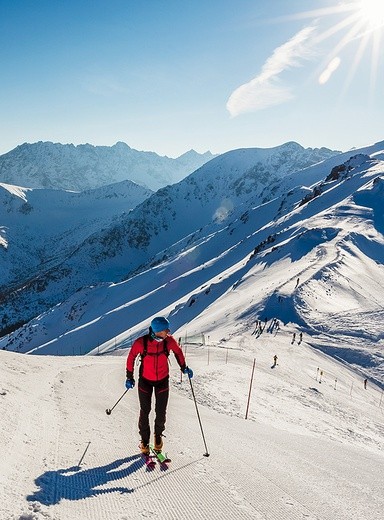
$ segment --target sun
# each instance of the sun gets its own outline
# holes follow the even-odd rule
[[[345,87],[341,93],[343,94],[348,87],[365,55],[370,51],[370,89],[372,94],[375,88],[378,73],[381,69],[378,63],[384,59],[384,49],[382,43],[384,36],[384,0],[331,0],[335,4],[309,11],[305,11],[277,18],[281,21],[285,21],[305,19],[311,19],[316,29],[313,39],[314,47],[319,47],[326,41],[332,39],[333,43],[329,52],[324,58],[318,78],[318,82],[322,85],[326,83],[344,60],[344,50],[348,47],[354,47],[354,56],[350,64],[348,73],[345,78]]]
[[[358,9],[358,13],[367,26],[367,29],[372,31],[380,28],[384,26],[384,0],[360,0],[357,5]]]

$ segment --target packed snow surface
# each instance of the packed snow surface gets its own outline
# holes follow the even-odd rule
[[[1,520],[118,520],[145,518],[167,519],[262,519],[381,520],[384,503],[382,480],[384,472],[383,391],[368,381],[367,388],[359,374],[309,346],[304,333],[301,343],[288,329],[277,328],[271,320],[262,324],[263,332],[250,330],[223,345],[212,335],[206,345],[185,343],[183,347],[188,363],[194,369],[193,386],[205,438],[204,443],[191,393],[189,379],[181,378],[176,360],[171,361],[171,389],[164,443],[172,462],[163,466],[159,464],[150,472],[138,451],[138,401],[136,388],[127,393],[109,416],[104,412],[115,404],[124,391],[126,350],[121,355],[64,357],[26,355],[0,351],[1,374],[0,401],[2,416],[0,435],[2,454],[0,465],[1,494],[0,515]],[[277,365],[273,367],[273,356],[277,354]]]

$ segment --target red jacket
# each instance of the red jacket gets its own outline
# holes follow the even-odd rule
[[[147,353],[142,360],[140,370],[141,376],[151,381],[158,381],[167,377],[169,373],[168,357],[164,349],[164,342],[153,340],[148,335],[147,349]],[[143,337],[139,337],[134,342],[129,352],[126,365],[127,373],[127,378],[133,378],[134,364],[136,358],[139,354],[143,354],[144,346],[144,342]],[[172,335],[166,337],[166,348],[169,354],[172,350],[181,369],[186,367],[184,355],[180,347]]]

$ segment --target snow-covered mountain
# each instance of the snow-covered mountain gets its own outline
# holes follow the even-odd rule
[[[126,180],[130,180],[154,191],[165,186],[179,181],[215,156],[209,152],[199,154],[192,150],[175,159],[164,156],[160,156],[153,152],[136,151],[121,141],[110,147],[104,146],[93,146],[89,144],[75,146],[71,144],[66,145],[49,142],[39,142],[32,144],[25,143],[7,153],[0,156],[0,182],[24,186],[32,188],[48,188],[81,191],[115,183]]]
[[[381,294],[384,288],[383,265],[383,142],[369,147],[342,154],[298,171],[291,171],[276,159],[276,150],[238,150],[218,157],[178,184],[158,191],[128,214],[121,217],[113,225],[85,240],[72,255],[58,265],[18,288],[4,298],[3,307],[10,325],[35,316],[52,306],[52,302],[60,303],[1,341],[0,346],[19,351],[56,354],[73,353],[73,344],[80,345],[83,353],[90,351],[107,352],[123,346],[134,335],[145,329],[150,316],[160,313],[170,314],[176,328],[187,327],[192,334],[201,327],[206,334],[214,334],[219,320],[221,339],[226,341],[238,332],[248,330],[257,316],[276,317],[283,323],[303,329],[312,336],[314,345],[361,368],[375,380],[383,382],[383,342]],[[222,305],[227,303],[238,326],[236,332],[225,326]],[[283,158],[286,147],[296,147],[290,143],[277,149]],[[264,164],[273,163],[268,174],[261,160],[263,154]],[[335,308],[335,294],[342,303],[342,308]],[[253,295],[249,301],[250,287]]]
[[[11,246],[3,254],[3,258],[8,260],[13,273],[17,275],[14,281],[8,276],[1,285],[4,306],[7,318],[3,320],[3,326],[9,327],[24,320],[28,320],[66,298],[81,287],[107,281],[119,281],[127,277],[138,268],[152,262],[154,256],[176,243],[212,223],[220,228],[222,224],[235,209],[239,212],[261,200],[262,191],[274,181],[309,164],[316,162],[323,156],[333,156],[334,152],[324,149],[305,149],[296,143],[288,143],[271,149],[245,149],[229,152],[212,160],[178,184],[161,189],[157,194],[138,206],[135,211],[122,215],[109,226],[102,226],[86,237],[82,234],[66,249],[60,248],[60,252],[68,251],[68,257],[64,259],[63,254],[46,255],[45,251],[35,259],[31,271],[23,260],[19,266]],[[13,241],[22,248],[25,240],[22,236]],[[40,273],[36,272],[35,268],[39,261],[41,265]],[[60,243],[54,230],[54,244]],[[19,273],[23,272],[27,274],[20,279]],[[51,261],[52,257],[57,259],[56,264]]]
[[[1,267],[0,286],[2,297],[15,286],[37,276],[41,270],[60,264],[62,260],[70,256],[87,237],[107,227],[123,214],[128,213],[138,204],[150,196],[153,192],[130,181],[125,181],[116,184],[82,192],[74,192],[58,190],[24,188],[0,183],[0,263]]]

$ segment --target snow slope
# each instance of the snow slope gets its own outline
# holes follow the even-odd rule
[[[152,266],[121,283],[107,283],[85,288],[0,341],[0,346],[20,352],[66,355],[83,354],[90,351],[106,353],[129,345],[133,336],[143,331],[151,316],[162,313],[171,316],[176,328],[187,327],[191,333],[211,334],[219,324],[223,341],[230,339],[235,332],[225,324],[225,308],[237,324],[236,332],[250,330],[257,316],[277,318],[294,331],[300,328],[310,335],[312,345],[352,365],[377,384],[384,384],[383,327],[383,308],[381,295],[384,289],[383,266],[383,163],[363,155],[346,162],[339,172],[307,189],[299,187],[268,202],[251,208],[236,219],[229,219],[220,225],[213,223],[155,257]]]
[[[7,318],[6,326],[11,328],[28,320],[67,298],[82,287],[103,282],[117,282],[128,277],[138,269],[143,270],[154,262],[159,262],[169,247],[179,248],[181,241],[189,241],[193,234],[204,232],[207,225],[209,234],[213,223],[215,230],[226,225],[229,219],[239,218],[242,213],[266,198],[269,200],[277,195],[268,188],[275,182],[277,186],[283,177],[330,155],[332,161],[334,152],[324,149],[305,149],[296,143],[286,143],[281,146],[269,149],[247,149],[236,150],[215,158],[178,184],[161,189],[136,207],[131,213],[122,215],[114,221],[84,238],[84,234],[78,235],[82,242],[77,244],[65,258],[59,256],[56,264],[41,262],[40,272],[33,277],[18,277],[16,282],[12,284],[12,292],[3,295]],[[56,234],[52,233],[51,247],[56,247]],[[12,261],[12,248],[8,248],[7,260]],[[297,186],[297,181],[293,178],[291,186]]]
[[[305,334],[301,343],[291,343],[291,329],[282,327],[276,334],[269,321],[262,334],[240,333],[220,347],[220,327],[212,331],[207,346],[184,344],[187,359],[195,374],[192,380],[210,458],[204,457],[205,449],[188,381],[181,381],[175,360],[171,366],[171,390],[165,444],[172,461],[169,465],[148,470],[139,455],[137,426],[138,404],[136,389],[129,391],[109,417],[105,413],[124,392],[125,355],[72,357],[29,356],[0,351],[0,401],[1,405],[0,442],[2,446],[0,516],[1,520],[121,520],[151,518],[162,520],[204,519],[335,520],[381,520],[384,503],[382,480],[384,464],[383,392],[370,383],[365,390],[361,376],[310,347]],[[245,416],[254,359],[256,363],[247,420]],[[230,316],[230,307],[225,307],[228,325],[235,331],[237,324]],[[278,365],[272,369],[273,354],[278,354]],[[186,330],[177,330],[175,336],[184,336]]]

